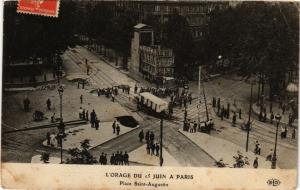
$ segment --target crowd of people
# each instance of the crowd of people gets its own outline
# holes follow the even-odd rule
[[[149,129],[144,135],[144,133],[143,129],[142,129],[139,134],[139,141],[142,142],[143,142],[144,138],[145,139],[146,143],[146,150],[147,154],[151,155],[152,157],[152,155],[159,156],[160,148],[160,143],[154,141],[155,139],[155,135],[153,131],[149,131]]]
[[[116,153],[112,153],[109,161],[110,165],[129,165],[129,156],[126,150],[124,153],[121,151],[117,151]],[[101,156],[100,154],[99,163],[102,165],[106,165],[108,164],[108,160],[107,155],[106,153],[102,152]]]

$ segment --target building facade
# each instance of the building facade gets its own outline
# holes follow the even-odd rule
[[[159,46],[141,46],[140,49],[140,71],[143,75],[144,78],[148,80],[153,82],[157,80],[158,77],[173,77],[174,75],[174,55],[172,50],[170,49],[164,49]]]

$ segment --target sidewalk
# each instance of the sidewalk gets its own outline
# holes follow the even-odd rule
[[[65,132],[67,136],[64,140],[63,145],[63,149],[66,150],[73,148],[80,148],[80,144],[83,140],[88,139],[90,140],[90,149],[91,149],[104,143],[111,140],[116,138],[133,130],[138,128],[139,127],[132,128],[126,127],[122,125],[119,122],[120,128],[120,135],[113,134],[112,125],[113,122],[102,122],[104,123],[100,123],[99,131],[94,128],[93,127],[92,129],[90,124],[84,125],[66,130]],[[57,141],[54,147],[47,145],[47,140],[43,140],[43,146],[59,149],[60,147],[57,146]]]
[[[158,166],[160,165],[160,161],[159,156],[155,156],[155,155],[152,156],[146,152],[146,143],[139,148],[129,153],[129,161],[141,164],[156,166]],[[163,147],[163,166],[180,166],[180,165],[176,160],[174,157],[172,157]]]
[[[261,156],[257,155],[256,155],[252,152],[251,151],[245,152],[244,148],[241,147],[226,140],[210,136],[210,135],[203,133],[192,133],[186,132],[179,128],[179,132],[186,136],[188,138],[196,144],[208,154],[218,161],[222,158],[224,163],[229,165],[227,166],[232,167],[236,160],[232,157],[237,155],[237,151],[241,152],[243,156],[247,156],[250,164],[245,166],[247,168],[253,168],[253,162],[256,156],[257,158],[258,156],[258,168],[262,168],[269,169],[271,168],[271,162],[267,161],[265,161],[265,158]]]
[[[292,113],[292,110],[286,110],[284,115],[283,113],[282,115],[282,111],[277,104],[273,103],[273,107],[272,109],[274,116],[275,117],[278,112],[281,116],[281,118],[280,123],[283,124],[288,125],[289,117],[289,113]],[[252,109],[255,115],[256,114],[258,116],[260,112],[260,108],[255,102],[252,106]],[[269,104],[266,104],[267,112],[267,121],[270,121],[270,116],[271,116],[269,108]],[[292,126],[297,128],[298,126],[298,119],[295,119],[293,123],[292,122]],[[275,122],[275,119],[274,120]]]

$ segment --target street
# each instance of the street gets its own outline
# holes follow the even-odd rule
[[[75,84],[64,79],[62,83],[66,86],[67,100],[68,104],[64,102],[64,117],[67,120],[73,120],[77,118],[77,112],[73,110],[78,110],[79,98],[80,94],[83,94],[84,102],[90,106],[89,110],[97,106],[100,113],[101,121],[112,121],[115,116],[102,109],[103,101],[109,103],[109,100],[98,101],[98,98],[88,91],[98,87],[107,87],[121,85],[129,85],[133,88],[137,82],[99,58],[85,48],[78,46],[64,54],[64,67],[67,76],[76,73],[85,73],[84,60],[89,60],[91,68],[88,78],[91,85],[83,89],[77,89]],[[249,89],[249,85],[241,80],[233,80],[221,77],[204,83],[206,91],[209,110],[209,116],[213,118],[216,131],[212,131],[211,135],[215,137],[224,139],[238,145],[243,149],[245,147],[246,133],[238,127],[231,127],[231,120],[222,120],[217,117],[215,112],[211,106],[212,97],[220,97],[223,104],[228,102],[233,103],[232,96],[236,99],[237,106],[242,108],[243,118],[247,116],[249,91],[240,89]],[[198,146],[185,136],[177,131],[183,127],[184,113],[184,108],[175,108],[174,113],[175,120],[164,120],[163,143],[164,148],[176,159],[181,166],[187,166],[210,167],[214,166],[214,159]],[[3,152],[2,157],[3,161],[14,162],[30,162],[31,157],[42,151],[47,151],[51,152],[51,156],[59,156],[59,151],[47,147],[43,147],[41,142],[45,139],[46,132],[51,131],[55,131],[55,129],[40,129],[30,131],[18,132],[5,135],[3,139]],[[4,105],[14,105],[4,110],[4,120],[3,131],[21,128],[33,125],[29,114],[21,112],[21,105],[12,102],[20,102],[24,92],[31,99],[36,96],[50,97],[57,103],[58,99],[55,90],[46,90],[44,91],[20,92],[12,95],[4,94],[5,98]],[[131,90],[129,94],[121,93],[116,97],[116,103],[117,109],[125,109],[122,112],[132,115],[140,120],[140,128],[145,131],[152,130],[158,139],[160,132],[160,120],[145,113],[136,110],[135,103],[129,100],[131,96],[133,100],[134,93]],[[130,152],[139,148],[145,143],[138,142],[138,135],[141,129],[135,129],[117,138],[115,138],[91,149],[91,153],[97,157],[103,152],[110,154],[120,150]],[[249,151],[253,151],[255,146],[253,141],[258,140],[262,143],[262,150],[261,155],[265,157],[270,149],[274,146],[275,127],[273,125],[257,121],[254,115],[254,126],[250,133]],[[279,139],[278,146],[278,155],[279,153],[278,166],[281,168],[292,168],[296,167],[297,149],[297,140],[293,140],[289,139]],[[188,118],[192,120],[197,120],[198,115],[197,98],[187,107]],[[190,92],[197,97],[197,82],[190,83]],[[205,117],[205,108],[201,107],[201,115],[201,119]],[[18,111],[18,118],[11,114]],[[64,157],[69,156],[64,150]],[[54,102],[54,108],[59,106]],[[139,85],[143,85],[142,81],[139,81]],[[139,165],[137,162],[132,165]]]

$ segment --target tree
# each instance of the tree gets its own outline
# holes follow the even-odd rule
[[[222,10],[217,10],[211,14],[211,18],[208,24],[209,28],[206,45],[211,62],[215,62],[217,55],[221,54],[228,58],[235,66],[240,68],[241,74],[245,76],[258,75],[267,80],[261,80],[263,89],[264,84],[268,82],[270,89],[270,97],[279,92],[284,86],[285,73],[296,68],[296,64],[298,60],[298,21],[298,12],[296,7],[290,3],[274,3],[274,4],[263,2],[243,2],[234,9]]]
[[[96,159],[93,156],[90,152],[89,150],[90,146],[90,143],[88,139],[86,139],[81,142],[80,141],[81,147],[81,149],[77,148],[73,148],[68,150],[69,155],[70,153],[71,158],[67,160],[67,164],[90,164],[97,163]]]
[[[173,50],[175,57],[175,72],[179,77],[184,76],[188,76],[187,69],[190,65],[194,63],[195,59],[195,57],[193,53],[194,51],[195,45],[192,36],[190,32],[188,23],[184,17],[179,15],[178,13],[174,12],[169,18],[169,19],[163,26],[163,32],[162,45]]]

